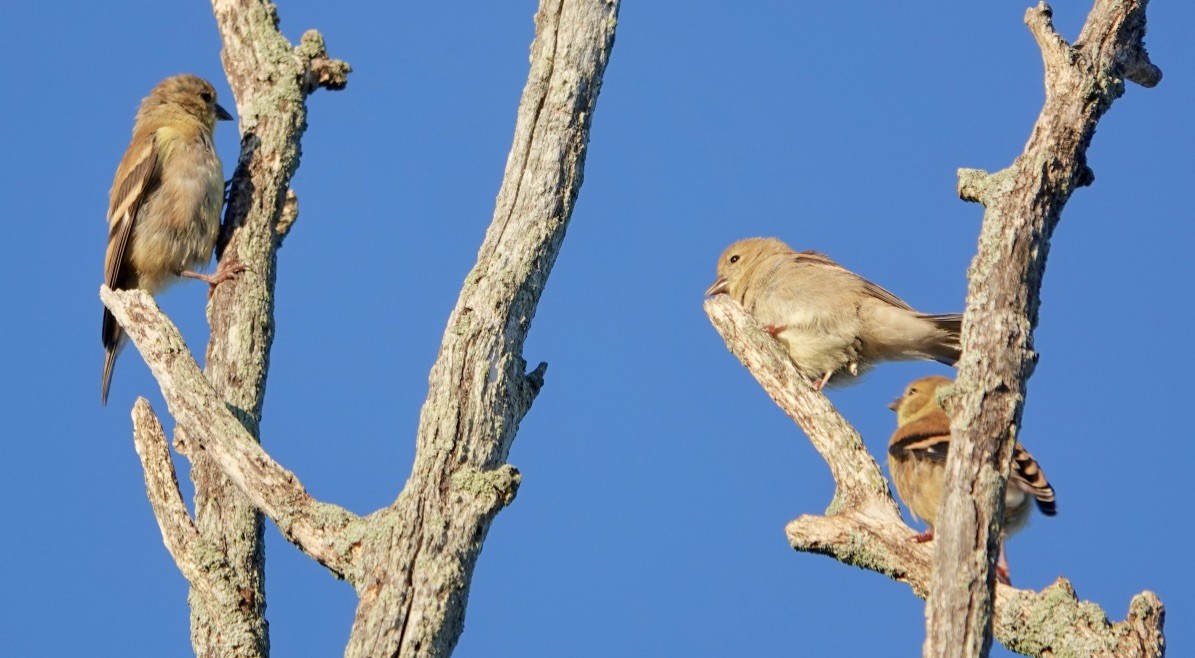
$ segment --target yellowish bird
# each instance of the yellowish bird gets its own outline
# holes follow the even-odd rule
[[[938,402],[938,389],[954,384],[951,379],[940,376],[932,376],[916,380],[907,386],[903,395],[888,406],[897,413],[898,427],[890,439],[888,453],[889,468],[897,492],[915,518],[923,520],[931,527],[913,538],[918,542],[931,541],[941,501],[946,460],[950,443],[950,418]],[[1054,516],[1056,512],[1054,491],[1034,457],[1018,442],[1014,448],[1012,469],[1006,488],[1000,556],[997,566],[997,578],[1008,584],[1008,567],[1002,541],[1022,529],[1028,522],[1031,498],[1045,516]]]
[[[216,102],[216,92],[209,82],[187,73],[162,80],[140,104],[129,145],[119,165],[110,194],[109,237],[105,259],[105,284],[113,290],[139,288],[155,295],[182,276],[204,280],[213,287],[242,269],[221,267],[211,276],[192,271],[210,260],[219,230],[224,187],[223,168],[212,141],[216,120],[232,120],[232,116]],[[109,310],[103,310],[102,339],[106,354],[102,376],[101,401],[106,404],[115,360],[127,337]]]
[[[930,315],[917,312],[894,294],[848,270],[822,254],[812,251],[796,252],[777,238],[749,238],[731,244],[718,259],[716,279],[705,295],[727,294],[759,321],[772,336],[782,342],[796,368],[820,389],[834,379],[836,384],[848,383],[880,360],[935,360],[951,366],[960,358],[961,314]]]

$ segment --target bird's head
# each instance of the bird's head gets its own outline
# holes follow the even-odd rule
[[[937,375],[918,379],[908,385],[901,396],[888,405],[888,408],[896,412],[898,425],[903,425],[927,414],[942,411],[938,401],[938,392],[942,387],[953,385],[953,381],[946,377]]]
[[[719,257],[716,270],[716,278],[704,295],[728,294],[735,299],[741,298],[741,290],[753,271],[771,256],[790,254],[794,251],[778,238],[747,238],[731,244]]]
[[[181,74],[165,79],[154,88],[142,103],[139,115],[169,118],[189,117],[199,122],[209,133],[213,132],[216,120],[232,120],[233,116],[217,103],[215,90],[212,85],[200,77],[190,74]]]

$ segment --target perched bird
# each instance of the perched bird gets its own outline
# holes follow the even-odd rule
[[[118,167],[110,194],[109,237],[105,260],[105,283],[111,290],[141,288],[154,295],[183,276],[204,280],[213,286],[235,274],[240,268],[219,268],[213,276],[195,273],[192,269],[206,264],[211,257],[219,230],[224,184],[222,165],[213,145],[212,137],[216,120],[232,120],[232,116],[217,103],[215,90],[206,80],[186,74],[163,79],[142,102],[137,114],[130,143]],[[115,360],[127,337],[108,309],[103,310],[102,340],[106,355],[102,376],[102,403],[106,404]]]
[[[929,315],[917,312],[895,295],[835,263],[825,255],[812,251],[796,252],[777,238],[748,238],[731,244],[718,259],[716,279],[705,295],[728,294],[754,316],[771,335],[782,342],[797,369],[821,390],[833,377],[856,376],[879,361],[927,359],[953,366],[960,354],[961,314]]]
[[[950,418],[938,402],[938,389],[953,384],[951,379],[940,376],[932,376],[916,380],[907,386],[902,396],[888,406],[897,413],[898,427],[890,439],[888,453],[889,468],[897,493],[915,517],[923,520],[931,527],[913,538],[920,542],[931,540],[942,496],[945,467],[950,441]],[[1008,567],[1002,541],[1023,528],[1029,519],[1031,497],[1044,515],[1054,516],[1056,512],[1054,491],[1034,457],[1018,442],[1014,448],[1012,469],[1006,488],[1000,556],[997,566],[997,577],[1008,585]]]

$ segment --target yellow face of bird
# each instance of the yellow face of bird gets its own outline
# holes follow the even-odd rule
[[[897,412],[897,425],[904,425],[928,414],[942,411],[937,401],[937,392],[943,386],[954,384],[951,379],[943,376],[929,376],[914,381],[907,386],[902,396],[891,403],[888,407]]]
[[[716,279],[706,292],[707,296],[726,293],[737,299],[739,287],[753,267],[759,264],[768,256],[792,253],[792,249],[783,242],[775,238],[747,238],[731,244],[719,257],[716,272]]]
[[[215,90],[211,84],[195,75],[183,74],[168,78],[159,83],[144,100],[139,111],[138,119],[146,118],[161,119],[176,119],[188,117],[198,121],[209,133],[213,131],[216,120],[231,120],[232,116],[217,103]]]

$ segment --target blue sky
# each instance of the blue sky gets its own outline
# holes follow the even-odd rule
[[[824,510],[833,492],[828,470],[804,437],[730,355],[700,309],[719,251],[736,238],[766,234],[822,251],[929,313],[961,310],[982,210],[954,195],[957,167],[1003,168],[1021,151],[1042,100],[1040,53],[1022,22],[1025,2],[954,3],[920,3],[626,2],[593,126],[584,187],[525,349],[528,362],[549,361],[546,386],[524,422],[509,459],[524,475],[518,498],[495,522],[478,564],[458,656],[660,656],[918,655],[923,632],[922,605],[903,584],[788,548],[782,529],[791,518]],[[156,386],[133,349],[117,365],[109,407],[99,407],[100,302],[107,194],[139,100],[165,76],[190,71],[212,80],[230,111],[235,106],[219,65],[219,38],[208,4],[112,1],[108,3],[20,3],[9,10],[10,80],[0,163],[14,236],[3,242],[8,382],[0,428],[9,445],[0,482],[7,532],[0,546],[0,631],[5,655],[190,656],[186,586],[161,544],[132,447],[128,409],[138,394],[166,413]],[[355,67],[346,91],[313,96],[296,189],[302,213],[279,256],[276,337],[262,428],[266,448],[317,496],[363,514],[392,502],[410,471],[415,427],[442,329],[491,216],[526,72],[534,2],[344,3],[278,0],[283,31],[294,42],[308,27],[322,30],[332,54]],[[1133,593],[1153,588],[1167,605],[1170,654],[1192,654],[1195,585],[1190,558],[1191,371],[1193,217],[1190,205],[1195,10],[1188,2],[1151,5],[1148,50],[1167,77],[1152,91],[1131,85],[1100,124],[1088,159],[1097,180],[1068,203],[1050,255],[1022,437],[1057,489],[1059,516],[1035,519],[1008,545],[1014,583],[1040,589],[1062,574],[1119,621]],[[353,592],[280,538],[271,525],[267,540],[268,613],[274,656],[340,655],[356,604]],[[913,378],[949,370],[933,364],[894,364],[829,397],[880,456],[894,425],[886,404]],[[204,285],[188,282],[159,299],[200,355],[207,337]],[[1091,2],[1055,1],[1055,25],[1074,39]],[[239,143],[233,125],[221,124],[216,142],[230,174]]]

